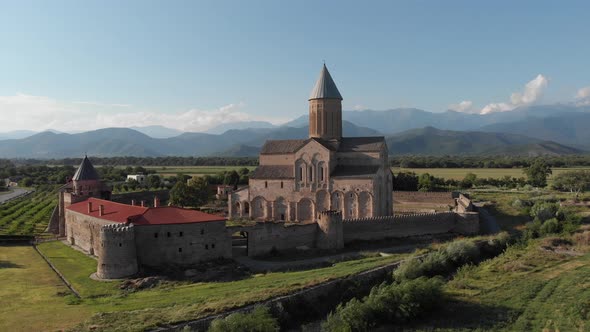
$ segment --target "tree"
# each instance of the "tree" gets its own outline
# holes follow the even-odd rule
[[[178,181],[173,187],[170,192],[170,201],[172,205],[183,206],[181,207],[190,206],[197,207],[207,203],[210,195],[207,181],[202,177],[194,177],[188,181],[188,185],[185,181]]]
[[[531,165],[523,170],[527,177],[529,184],[536,187],[545,187],[547,184],[547,176],[552,174],[551,168],[542,160],[535,160]]]
[[[568,191],[575,195],[576,200],[580,193],[584,191],[590,190],[590,171],[586,170],[577,170],[575,171],[570,171],[557,174],[554,178],[552,184],[553,188],[559,190],[564,191]]]
[[[434,188],[434,180],[432,176],[428,173],[423,173],[425,174],[421,174],[418,180],[418,190],[421,191],[432,191]]]
[[[467,173],[464,178],[461,182],[461,184],[460,184],[462,188],[472,188],[476,183],[477,179],[477,175],[473,173]]]
[[[231,185],[235,187],[233,188],[236,189],[238,184],[240,180],[240,175],[234,170],[233,171],[227,172],[226,172],[224,176],[223,184],[227,185]]]
[[[418,177],[415,173],[411,172],[400,172],[394,177],[393,182],[393,190],[410,191],[418,191]]]
[[[151,188],[159,188],[161,185],[161,180],[159,176],[157,175],[152,175],[154,174],[150,175],[149,175],[147,179],[148,186]]]

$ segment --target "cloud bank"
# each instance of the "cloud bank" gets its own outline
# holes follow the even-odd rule
[[[525,85],[522,92],[515,92],[511,94],[510,101],[490,103],[486,105],[481,109],[474,108],[472,101],[465,100],[457,104],[453,104],[449,105],[449,109],[454,110],[459,112],[472,113],[487,114],[495,112],[502,112],[511,111],[521,106],[525,106],[533,104],[539,101],[548,85],[548,79],[541,74],[539,74]]]
[[[587,87],[580,88],[577,92],[575,97],[576,99],[576,104],[581,106],[584,105],[590,105],[590,86],[585,86]]]
[[[11,96],[0,96],[0,112],[3,116],[2,124],[5,130],[27,129],[40,131],[50,129],[54,129],[67,132],[86,131],[109,127],[122,127],[160,125],[184,131],[196,132],[204,131],[220,124],[240,121],[263,120],[269,122],[268,118],[261,119],[243,112],[244,103],[229,104],[212,110],[189,109],[185,111],[170,113],[137,109],[127,104],[114,104],[84,101],[60,101],[44,96],[36,96],[21,93]]]

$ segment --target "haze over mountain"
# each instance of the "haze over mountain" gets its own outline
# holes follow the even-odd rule
[[[129,129],[133,129],[153,138],[168,138],[177,136],[183,133],[183,131],[158,125],[151,126],[146,126],[140,127],[134,126]]]

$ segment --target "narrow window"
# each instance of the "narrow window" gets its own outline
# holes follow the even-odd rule
[[[154,238],[158,238],[158,233],[154,233]]]
[[[285,219],[285,215],[283,214],[281,214],[281,220],[284,221]]]
[[[119,243],[119,247],[122,247],[122,243]]]
[[[320,181],[324,181],[324,168],[322,167],[319,168],[320,176]]]
[[[309,182],[313,181],[313,167],[311,166],[309,166],[308,175],[308,181],[311,181]]]
[[[211,248],[214,249],[215,248],[215,244],[211,244]]]
[[[205,247],[206,250],[210,249],[209,248],[208,244],[206,244]]]
[[[171,233],[169,232],[167,232],[167,237],[171,237]]]
[[[181,253],[182,252],[182,248],[178,248],[178,252]]]
[[[179,232],[179,236],[182,237],[183,236],[183,232],[181,232],[183,231]]]
[[[303,167],[301,167],[303,166],[299,167],[299,177],[298,177],[300,181],[303,181]]]
[[[268,188],[268,183],[269,182],[265,181],[265,188]]]
[[[280,185],[281,190],[283,187],[283,183],[281,180]]]
[[[201,229],[201,230],[200,234],[203,235],[204,233],[204,229]]]

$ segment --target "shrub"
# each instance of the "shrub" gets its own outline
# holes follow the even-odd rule
[[[409,321],[423,312],[428,311],[439,303],[443,297],[442,287],[443,283],[440,278],[421,278],[403,281],[400,283],[382,284],[373,288],[368,296],[360,300],[354,299],[343,305],[339,305],[335,311],[329,314],[327,319],[322,325],[322,330],[329,331],[368,331],[381,323],[404,322]]]
[[[560,232],[561,230],[561,226],[559,222],[556,218],[552,218],[552,219],[547,220],[541,225],[539,230],[541,235],[555,234]]]
[[[246,314],[242,313],[235,313],[228,316],[223,319],[215,319],[211,324],[208,330],[210,332],[238,332],[242,331],[255,332],[264,332],[279,331],[279,326],[277,320],[272,317],[267,307],[260,306],[255,308],[252,312]]]
[[[542,222],[555,217],[559,207],[556,203],[542,202],[538,202],[533,205],[530,213],[533,218],[538,219]]]
[[[445,248],[448,258],[453,261],[457,265],[461,265],[468,262],[472,262],[478,259],[480,255],[479,248],[471,241],[464,240],[462,241],[456,241],[451,243]]]

